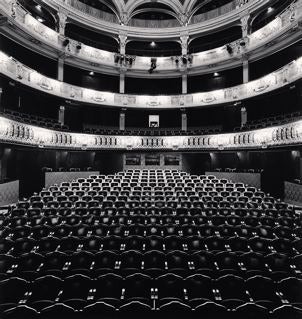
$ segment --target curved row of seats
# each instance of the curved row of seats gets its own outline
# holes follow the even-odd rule
[[[300,319],[302,312],[301,284],[302,259],[301,216],[299,211],[255,188],[209,176],[196,176],[183,172],[155,170],[143,171],[132,170],[110,175],[96,175],[53,186],[17,203],[0,218],[0,313],[7,318],[91,318],[110,317],[175,316],[181,318],[186,315],[207,318],[232,318]]]
[[[28,237],[39,240],[47,236],[63,237],[70,235],[77,237],[82,237],[94,235],[102,237],[112,235],[127,237],[134,235],[145,237],[155,235],[163,237],[174,235],[186,237],[195,235],[200,237],[217,236],[229,237],[236,236],[248,238],[258,236],[264,238],[272,239],[279,238],[294,241],[301,237],[301,227],[293,229],[285,226],[278,226],[274,227],[260,226],[255,227],[243,225],[225,225],[215,226],[207,224],[207,225],[184,224],[180,225],[166,224],[148,224],[150,225],[136,224],[127,225],[119,224],[94,224],[93,217],[89,216],[84,223],[72,223],[78,219],[70,219],[70,223],[59,224],[55,226],[39,224],[36,226],[29,226],[29,225],[13,227],[5,227],[0,230],[0,238],[6,238],[15,239]],[[111,219],[106,217],[109,221]]]
[[[182,251],[171,251],[166,253],[156,250],[141,252],[132,250],[123,252],[108,251],[104,250],[96,253],[87,251],[69,252],[64,252],[58,251],[47,253],[43,255],[37,252],[24,253],[23,255],[17,257],[7,254],[1,255],[0,268],[1,279],[11,276],[20,276],[24,278],[30,278],[48,274],[63,276],[73,273],[91,274],[93,276],[110,272],[122,274],[142,272],[155,276],[168,272],[172,272],[184,276],[196,273],[208,274],[215,277],[230,273],[237,274],[244,277],[248,277],[258,274],[274,278],[285,278],[289,276],[301,277],[302,265],[302,255],[297,255],[292,257],[279,253],[262,254],[258,252],[235,253],[233,252],[218,252],[198,251],[190,253]]]
[[[56,211],[52,210],[45,210],[46,214],[39,213],[39,210],[32,210],[28,211],[21,217],[13,217],[8,219],[4,217],[0,219],[0,223],[2,227],[34,226],[43,225],[57,226],[62,224],[77,225],[82,223],[92,225],[102,224],[115,226],[120,225],[129,225],[138,224],[145,228],[152,227],[164,227],[162,225],[178,227],[178,224],[183,224],[200,226],[204,225],[223,226],[237,226],[241,225],[254,227],[263,226],[270,228],[281,227],[287,227],[293,229],[298,229],[302,224],[300,216],[286,217],[279,217],[275,218],[269,215],[262,215],[262,212],[256,211],[251,211],[247,213],[241,210],[236,211],[224,210],[219,211],[217,215],[215,213],[211,216],[204,214],[198,214],[195,210],[190,212],[190,214],[168,215],[160,215],[150,214],[146,215],[138,214],[128,215],[127,213],[115,214],[117,210],[110,210],[104,211],[96,209],[89,210],[81,208],[74,210],[64,209]],[[13,211],[11,215],[20,214],[20,211]],[[28,217],[28,215],[33,216],[35,217]]]
[[[66,232],[65,236],[55,237],[56,233],[49,236],[45,236],[40,239],[36,239],[29,237],[14,239],[9,236],[0,240],[0,253],[4,253],[11,254],[15,256],[34,251],[44,254],[53,251],[63,251],[63,252],[84,250],[94,252],[105,250],[120,251],[136,250],[141,251],[157,250],[162,251],[170,251],[179,250],[188,252],[204,250],[214,252],[224,251],[243,252],[258,252],[266,254],[277,252],[281,253],[285,253],[289,256],[294,256],[302,253],[301,245],[302,239],[297,239],[291,242],[290,240],[278,238],[272,239],[263,238],[256,236],[249,238],[235,236],[229,237],[213,236],[205,236],[203,237],[196,235],[185,237],[174,235],[169,235],[165,237],[154,235],[144,237],[137,235],[132,235],[124,237],[112,235],[102,237],[94,235],[89,236],[77,237],[73,235],[68,235],[69,228],[57,228],[57,234],[59,235],[61,231]]]
[[[242,317],[264,319],[282,319],[286,317],[292,319],[301,319],[302,310],[299,306],[301,301],[301,282],[293,278],[285,279],[276,284],[268,278],[256,276],[245,281],[236,276],[224,276],[214,281],[205,276],[196,275],[183,279],[175,275],[167,274],[159,277],[154,280],[144,274],[135,274],[125,278],[112,274],[108,274],[93,280],[86,276],[76,275],[68,277],[64,280],[53,276],[47,276],[37,279],[31,283],[18,278],[12,278],[0,282],[0,287],[9,293],[1,299],[2,304],[1,309],[5,318],[98,318],[103,316],[111,318],[128,317],[135,318],[159,316],[165,318],[172,315],[177,318],[183,318],[186,314],[192,317],[209,319],[216,318],[238,319]],[[278,293],[274,294],[277,288]]]
[[[134,223],[145,224],[167,224],[171,223],[192,224],[203,225],[201,224],[223,225],[237,225],[244,221],[250,226],[265,225],[272,227],[278,226],[295,227],[301,227],[301,218],[292,211],[285,210],[279,211],[268,209],[249,209],[239,208],[235,209],[223,208],[214,209],[186,208],[185,207],[174,209],[170,207],[165,207],[161,209],[138,207],[131,209],[122,207],[116,208],[107,207],[103,209],[99,207],[77,207],[73,208],[67,207],[44,207],[46,208],[13,209],[10,214],[3,215],[0,219],[0,226],[7,226],[12,223],[18,226],[29,224],[30,225],[46,224],[55,225],[59,223],[63,218],[66,223],[74,225],[80,221],[83,222],[87,219],[89,223],[111,224],[110,223],[130,224]],[[89,216],[93,219],[90,221]]]
[[[271,309],[289,303],[301,308],[302,296],[302,280],[292,277],[276,282],[269,278],[260,276],[255,276],[245,280],[237,275],[225,275],[215,279],[200,274],[196,274],[183,278],[175,274],[168,273],[154,278],[144,274],[138,273],[124,277],[111,273],[99,276],[94,279],[80,274],[69,276],[63,279],[49,275],[37,278],[31,282],[17,277],[13,277],[0,281],[1,290],[11,292],[1,297],[1,309],[8,309],[12,306],[20,303],[29,305],[39,310],[56,302],[63,302],[68,305],[79,308],[100,301],[108,303],[115,307],[131,301],[139,301],[152,307],[158,307],[172,301],[180,301],[189,305],[194,308],[208,300],[225,305],[230,309],[251,301]]]

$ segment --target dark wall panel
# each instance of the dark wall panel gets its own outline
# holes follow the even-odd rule
[[[125,81],[125,92],[129,94],[148,94],[152,95],[169,94],[181,94],[181,90],[182,82],[181,78],[161,79],[155,79],[147,78],[142,79],[138,78],[132,78],[128,77]],[[146,78],[148,73],[148,70],[146,70]]]

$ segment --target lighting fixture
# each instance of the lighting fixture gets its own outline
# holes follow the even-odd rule
[[[271,7],[270,6],[267,10],[267,13],[271,13],[274,9]]]

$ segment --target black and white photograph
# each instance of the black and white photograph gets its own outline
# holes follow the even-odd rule
[[[302,0],[0,0],[0,319],[302,319]]]

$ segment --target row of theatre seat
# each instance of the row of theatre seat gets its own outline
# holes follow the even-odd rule
[[[135,273],[144,273],[154,278],[167,272],[176,274],[183,277],[198,273],[216,278],[226,274],[236,274],[244,278],[249,278],[255,275],[259,275],[278,280],[291,276],[301,278],[301,254],[291,258],[284,254],[278,253],[267,254],[250,252],[249,253],[233,252],[218,252],[198,251],[190,253],[176,250],[165,253],[160,251],[151,250],[144,253],[132,250],[119,253],[105,250],[100,252],[95,253],[87,251],[71,252],[63,252],[57,251],[44,255],[37,253],[25,253],[21,257],[16,257],[9,255],[1,255],[1,278],[6,279],[12,276],[20,276],[29,280],[46,275],[55,275],[61,277],[66,277],[69,275],[78,273],[88,275],[94,278],[98,276],[109,272],[118,274],[123,276]]]
[[[91,167],[85,167],[81,168],[77,167],[68,167],[70,168],[64,167],[60,167],[56,169],[57,168],[47,167],[43,167],[42,170],[42,172],[46,173],[47,172],[74,172],[89,171],[93,171],[93,168]]]
[[[218,168],[214,169],[214,171],[219,172],[227,172],[244,173],[262,173],[263,171],[263,169],[253,168],[246,169],[232,168]]]
[[[255,276],[246,280],[234,275],[226,275],[215,279],[199,274],[195,274],[185,278],[170,273],[162,275],[154,279],[147,275],[138,273],[123,277],[116,274],[109,273],[93,279],[81,274],[72,275],[63,279],[50,275],[38,278],[30,282],[21,278],[13,277],[1,282],[1,288],[7,292],[5,299],[6,303],[1,306],[3,310],[16,305],[15,301],[20,300],[19,307],[26,306],[33,313],[38,311],[45,312],[49,311],[54,314],[66,306],[65,311],[70,309],[83,312],[83,316],[90,312],[99,311],[99,316],[102,316],[104,310],[136,308],[147,311],[151,309],[170,309],[178,317],[177,311],[182,310],[186,311],[194,309],[200,315],[205,314],[205,318],[210,318],[209,313],[218,311],[218,315],[229,318],[227,308],[230,314],[236,314],[236,310],[245,308],[252,311],[252,315],[258,314],[262,318],[268,318],[268,312],[277,309],[281,312],[282,306],[289,306],[288,311],[296,309],[296,314],[301,314],[299,309],[301,294],[301,280],[291,277],[274,283],[270,278]],[[247,310],[248,318],[253,318]]]
[[[161,316],[212,318],[246,318],[302,319],[302,264],[301,217],[299,209],[288,205],[255,188],[205,175],[198,176],[171,170],[130,170],[111,175],[93,175],[88,178],[53,186],[17,203],[0,217],[0,311],[3,318],[84,318]]]
[[[69,129],[67,125],[62,125],[55,119],[51,118],[47,118],[31,114],[21,112],[9,109],[5,109],[2,113],[1,111],[0,114],[13,120],[32,125],[44,127],[50,129],[60,130],[65,131],[69,131]]]
[[[132,128],[128,128],[125,130],[120,130],[117,128],[100,127],[96,128],[92,127],[84,127],[83,132],[89,134],[109,135],[146,136],[162,136],[195,135],[200,135],[217,134],[222,132],[222,126],[220,125],[209,127],[191,127],[187,130],[183,130],[174,128],[154,128],[150,129],[142,128],[138,129]],[[13,120],[33,125],[40,126],[51,129],[65,131],[69,131],[69,127],[66,125],[62,125],[55,119],[43,117],[8,109],[5,109],[1,114]],[[249,121],[243,127],[235,127],[233,131],[239,131],[259,129],[275,125],[279,125],[300,119],[302,115],[301,112],[295,112],[289,114],[274,116],[258,120]]]
[[[147,129],[143,128],[139,129],[127,128],[125,130],[121,130],[114,128],[84,128],[84,133],[92,134],[105,135],[114,135],[137,136],[168,136],[199,135],[216,134],[222,131],[222,126],[212,126],[214,127],[189,128],[188,130],[184,130],[173,128],[157,128]]]
[[[285,124],[293,121],[301,119],[302,116],[302,112],[298,111],[294,112],[280,115],[263,118],[262,119],[248,120],[248,121],[244,126],[240,127],[236,127],[235,126],[234,131],[239,131],[250,130],[259,129],[272,126]]]

